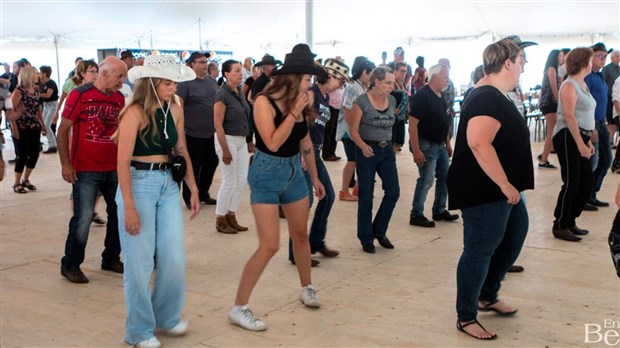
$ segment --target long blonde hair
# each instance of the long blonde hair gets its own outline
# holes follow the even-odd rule
[[[20,69],[20,71],[18,77],[18,85],[24,88],[25,89],[29,89],[34,88],[34,86],[33,77],[37,75],[37,71],[34,67],[30,66],[25,66]]]
[[[140,111],[138,116],[140,121],[138,135],[139,139],[147,146],[146,136],[150,133],[152,143],[157,144],[154,137],[158,134],[158,130],[155,115],[157,110],[160,106],[155,88],[164,80],[160,78],[141,78],[136,81],[130,102],[125,107],[121,112],[119,116],[119,123],[125,115],[128,109],[133,106],[136,105]],[[170,104],[175,103],[174,98],[168,103]],[[114,137],[117,141],[118,137],[118,133]]]

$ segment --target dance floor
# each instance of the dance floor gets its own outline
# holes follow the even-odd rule
[[[226,314],[233,301],[243,266],[258,244],[255,225],[249,202],[249,190],[245,191],[238,214],[239,223],[250,226],[250,231],[229,236],[216,232],[214,206],[202,205],[200,215],[192,221],[185,209],[185,237],[187,256],[187,292],[183,317],[190,320],[190,331],[181,338],[159,337],[165,347],[466,347],[470,346],[507,347],[577,347],[618,345],[620,309],[620,283],[611,264],[607,238],[617,208],[613,202],[619,176],[610,172],[598,197],[612,205],[597,212],[584,212],[578,220],[578,225],[591,231],[581,242],[572,243],[554,239],[551,232],[554,207],[561,182],[559,169],[535,169],[536,190],[526,192],[530,226],[525,245],[517,263],[525,267],[525,272],[506,275],[499,297],[520,310],[513,318],[481,313],[478,318],[486,327],[495,330],[499,337],[496,341],[481,343],[455,329],[456,267],[462,248],[462,221],[438,223],[436,228],[426,229],[408,225],[408,218],[418,172],[408,151],[404,150],[396,155],[402,192],[387,233],[396,248],[390,251],[377,245],[377,254],[363,253],[356,236],[356,203],[336,201],[328,223],[327,244],[342,253],[332,260],[317,255],[322,264],[311,273],[323,306],[317,310],[304,307],[298,299],[300,288],[296,268],[287,261],[287,229],[285,221],[281,220],[281,250],[271,261],[261,278],[250,301],[251,309],[270,325],[266,332],[251,332],[229,324]],[[19,195],[12,192],[13,166],[8,164],[5,179],[1,182],[0,347],[127,347],[122,343],[125,316],[122,275],[99,270],[105,227],[92,225],[83,270],[90,280],[90,284],[80,285],[69,283],[59,272],[70,216],[69,185],[61,180],[58,155],[42,154],[31,180],[38,187],[37,191]],[[340,187],[343,160],[326,163],[337,193]],[[382,195],[380,179],[375,189],[375,212]],[[210,195],[216,196],[220,180],[218,169]],[[429,218],[434,193],[431,189],[425,207]],[[532,159],[542,150],[542,143],[534,141]],[[11,145],[4,152],[5,161],[14,157]],[[105,217],[105,205],[101,203],[97,210]],[[559,166],[556,155],[550,155],[551,162]],[[341,145],[337,154],[344,156]],[[608,342],[602,339],[607,331]]]

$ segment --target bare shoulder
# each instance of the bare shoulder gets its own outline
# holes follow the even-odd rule
[[[170,106],[171,113],[172,112],[176,114],[181,115],[183,114],[183,110],[181,106],[179,104],[175,103],[171,103]]]
[[[133,123],[138,124],[143,116],[143,112],[142,108],[138,105],[136,104],[132,104],[134,105],[130,105],[127,109],[122,112],[122,115],[121,122],[125,123],[129,122]]]
[[[263,114],[267,112],[272,115],[275,115],[275,110],[266,96],[260,95],[255,100],[255,109],[258,113]]]
[[[172,116],[175,123],[176,124],[178,124],[180,120],[183,120],[184,114],[183,109],[179,104],[175,103],[171,103],[170,106],[170,111]]]

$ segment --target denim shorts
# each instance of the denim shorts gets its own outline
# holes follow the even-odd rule
[[[250,199],[252,204],[286,204],[296,202],[308,195],[308,189],[304,173],[301,167],[300,154],[290,157],[278,157],[270,155],[255,149],[252,163],[249,169],[248,180],[251,190]]]

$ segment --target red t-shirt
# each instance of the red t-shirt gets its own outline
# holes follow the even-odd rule
[[[70,153],[71,162],[76,172],[92,172],[115,171],[117,167],[117,145],[110,139],[118,127],[119,114],[125,103],[124,97],[119,91],[106,96],[90,83],[77,87],[71,91],[65,103],[62,117],[73,122],[72,130],[73,134]]]

